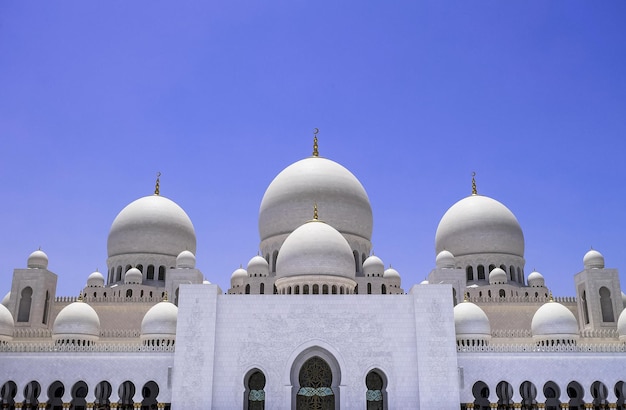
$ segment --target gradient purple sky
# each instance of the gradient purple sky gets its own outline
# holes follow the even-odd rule
[[[25,268],[28,255],[40,246],[49,256],[49,269],[59,275],[57,295],[77,295],[93,270],[106,271],[106,241],[111,222],[125,205],[153,191],[156,172],[161,171],[161,194],[177,202],[193,220],[198,240],[197,265],[208,280],[227,290],[231,272],[256,254],[259,242],[257,224],[258,209],[266,187],[284,167],[311,154],[313,127],[320,128],[320,154],[346,166],[359,178],[369,194],[374,214],[374,252],[401,273],[405,290],[424,279],[434,265],[434,236],[440,218],[452,204],[471,193],[471,171],[477,171],[478,191],[505,203],[518,218],[526,237],[526,275],[536,268],[557,296],[574,296],[573,275],[582,269],[582,257],[591,246],[603,252],[608,267],[620,269],[622,288],[626,290],[626,169],[626,2],[622,1],[313,1],[138,1],[72,2],[0,1],[0,297],[10,289],[13,268]]]

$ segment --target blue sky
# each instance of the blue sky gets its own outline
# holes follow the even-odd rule
[[[59,275],[58,295],[77,295],[93,270],[106,271],[106,235],[115,216],[127,203],[153,192],[156,172],[161,171],[161,194],[179,203],[193,220],[198,240],[197,265],[207,279],[227,289],[232,271],[258,253],[257,213],[265,188],[284,167],[311,154],[313,127],[320,128],[320,154],[346,166],[359,178],[369,194],[374,214],[374,252],[401,273],[405,290],[424,279],[434,265],[434,236],[439,219],[452,204],[471,193],[471,173],[476,170],[479,193],[498,199],[515,212],[526,237],[526,275],[536,268],[557,296],[574,295],[573,275],[582,269],[582,256],[592,246],[604,253],[607,267],[618,268],[626,290],[625,147],[626,119],[626,2],[534,1],[248,1],[139,1],[71,2],[2,1],[0,9],[0,295],[9,291],[13,268],[25,267],[28,255],[40,246],[50,257],[50,269]]]

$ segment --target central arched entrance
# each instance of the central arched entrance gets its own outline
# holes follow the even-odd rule
[[[332,388],[333,382],[332,372],[330,366],[325,360],[318,356],[313,356],[304,362],[299,371],[299,386],[296,399],[296,410],[335,410],[335,396]]]

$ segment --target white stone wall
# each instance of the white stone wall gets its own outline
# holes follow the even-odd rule
[[[365,377],[370,370],[379,369],[387,380],[388,409],[459,409],[458,378],[450,286],[445,285],[416,288],[406,295],[219,295],[214,286],[182,286],[178,321],[173,400],[179,408],[206,408],[221,409],[243,408],[246,374],[255,368],[264,372],[266,379],[266,409],[290,409],[297,389],[291,385],[298,376],[298,363],[313,355],[327,356],[338,377],[337,395],[342,409],[362,409],[366,407]]]

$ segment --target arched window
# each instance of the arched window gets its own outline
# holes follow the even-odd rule
[[[118,409],[125,410],[134,410],[134,403],[133,398],[135,394],[135,388],[134,384],[130,381],[126,381],[121,384],[118,390],[119,395],[120,399],[119,402]]]
[[[543,391],[546,399],[545,404],[545,409],[552,409],[557,410],[561,408],[561,403],[559,399],[560,395],[560,390],[557,384],[549,380],[544,386]]]
[[[303,294],[309,294],[309,285],[303,285]]]
[[[159,266],[158,276],[158,280],[160,281],[164,281],[165,279],[165,266]]]
[[[381,286],[381,294],[385,294],[387,293],[386,286],[387,285],[383,284]]]
[[[593,398],[593,402],[594,408],[600,409],[607,408],[608,404],[607,398],[608,394],[608,390],[605,384],[599,381],[595,381],[591,386],[591,393]]]
[[[488,271],[489,273],[494,270],[496,266],[492,264],[490,266],[489,264],[489,269]]]
[[[315,294],[319,294],[319,286],[318,284],[314,284],[313,287],[313,292],[311,293]]]
[[[46,404],[46,409],[58,410],[56,409],[63,410],[63,395],[65,391],[64,385],[60,381],[56,381],[48,387],[48,400]]]
[[[355,264],[355,272],[359,273],[360,269],[359,255],[358,251],[354,250],[353,253]]]
[[[505,381],[501,381],[496,387],[496,392],[498,399],[498,408],[502,408],[507,409],[513,407],[513,402],[512,398],[513,396],[513,390],[512,385]]]
[[[567,388],[567,392],[569,399],[569,408],[573,410],[583,410],[585,404],[582,399],[584,395],[584,391],[581,385],[577,381],[573,381],[568,384]]]
[[[154,269],[155,269],[153,265],[148,265],[146,279],[149,280],[154,280]]]
[[[14,399],[16,395],[17,391],[17,385],[12,381],[8,381],[1,386],[0,393],[0,402],[9,409],[13,409],[15,403]]]
[[[87,384],[83,381],[79,381],[72,386],[71,393],[72,399],[70,403],[70,409],[86,409],[87,403],[85,399],[88,393],[88,388]]]
[[[143,387],[141,392],[143,397],[141,404],[141,409],[152,409],[157,408],[158,403],[157,399],[159,392],[159,388],[156,382],[152,381],[148,381]]]
[[[367,286],[367,294],[371,294],[372,292],[372,287],[371,283],[368,283]]]
[[[485,269],[483,265],[478,265],[478,269],[477,267],[478,273],[478,280],[484,280],[485,278]]]
[[[326,294],[330,293],[328,291],[328,285],[326,284],[325,283],[322,287],[322,294]]]
[[[264,294],[264,290],[265,286],[264,283],[261,283],[260,286],[260,294]]]
[[[605,287],[601,287],[599,291],[600,297],[600,301],[602,317],[603,322],[614,322],[614,317],[611,297],[609,289]]]
[[[366,394],[367,410],[383,410],[387,407],[385,405],[385,401],[386,395],[384,389],[384,382],[383,378],[378,372],[373,370],[368,373],[366,377],[366,384],[367,390]]]
[[[332,294],[337,294],[337,287],[336,285],[332,285],[332,289],[331,287]]]
[[[132,297],[132,295],[133,293],[131,289],[127,289],[126,293],[126,297],[128,298]]]
[[[261,371],[257,370],[251,373],[246,382],[246,399],[247,403],[246,410],[263,410],[265,407],[265,393],[264,388],[266,383],[266,379],[264,375]]]
[[[504,289],[500,289],[499,291],[499,295],[502,299],[503,298],[507,295],[506,294]]]
[[[115,269],[113,266],[110,270],[108,280],[108,284],[112,284],[110,283],[114,282]]]
[[[307,360],[302,366],[299,373],[299,388],[297,392],[296,405],[296,410],[318,409],[323,410],[335,408],[335,400],[334,393],[332,389],[332,372],[330,367],[321,357],[315,356]]]
[[[585,324],[589,324],[588,304],[587,303],[586,291],[584,289],[582,292],[582,306],[584,322]]]
[[[299,285],[296,285],[294,289],[294,294],[299,294],[300,292],[300,290]]]
[[[472,281],[474,280],[473,267],[471,266],[467,266],[466,269],[466,277],[467,281]]]
[[[490,409],[489,394],[489,388],[485,383],[481,381],[477,381],[472,387],[472,391],[474,398],[474,408],[482,410],[483,409]]]
[[[246,284],[245,289],[245,294],[250,294],[250,284]]]
[[[344,287],[342,286],[340,286],[340,294],[344,294]]]
[[[529,381],[524,381],[520,386],[520,392],[522,399],[521,403],[523,408],[530,409],[536,408],[536,403],[537,389],[533,383]]]
[[[46,293],[44,305],[44,309],[43,313],[42,322],[43,324],[47,324],[48,320],[49,309],[50,299],[49,291],[46,291]]]
[[[30,313],[32,301],[32,292],[33,294],[32,288],[26,287],[21,291],[21,295],[19,305],[17,322],[29,322],[30,317]]]
[[[121,281],[122,277],[122,266],[118,266],[117,269],[116,281],[118,282]]]
[[[30,410],[37,410],[39,403],[38,398],[41,392],[41,388],[40,384],[36,381],[32,381],[28,383],[24,389],[24,400],[22,408]]]

